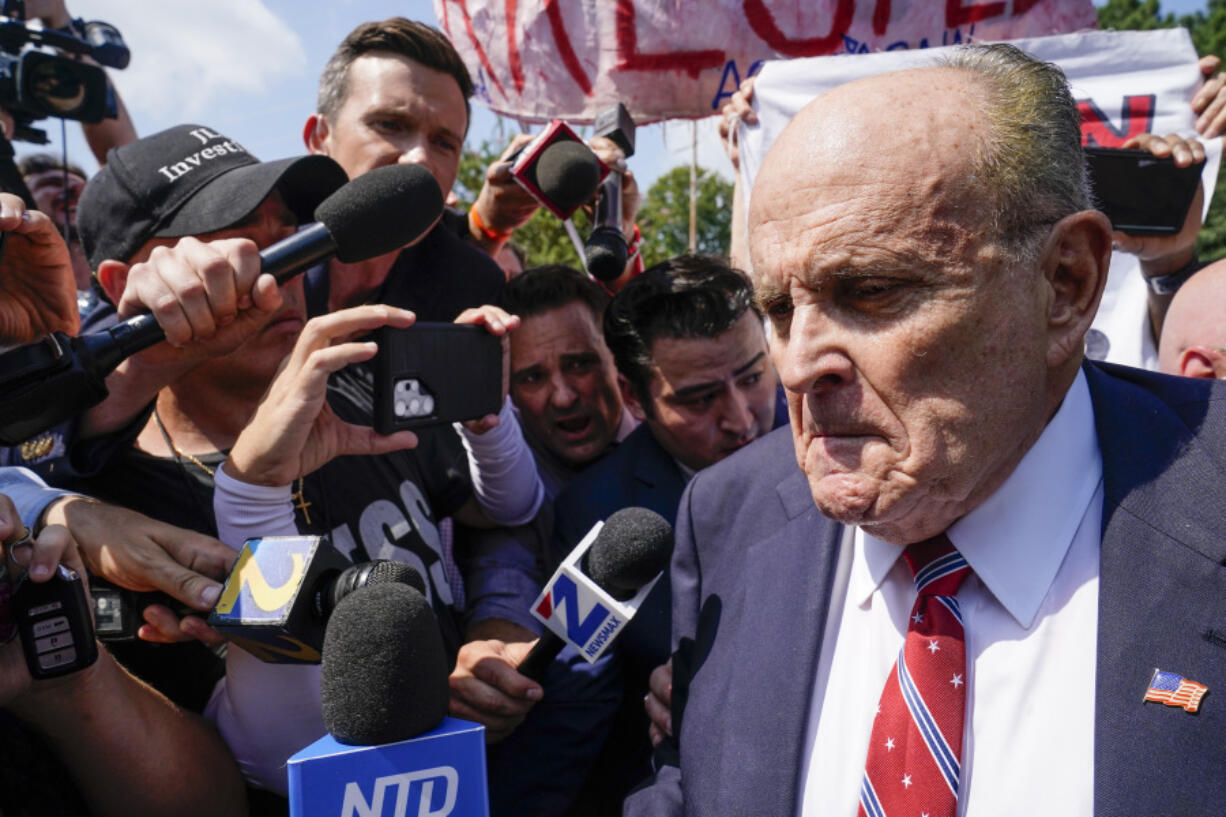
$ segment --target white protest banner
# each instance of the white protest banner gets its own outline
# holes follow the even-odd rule
[[[477,86],[477,98],[496,112],[533,122],[557,118],[583,123],[620,100],[640,124],[657,119],[706,116],[716,112],[744,78],[755,73],[765,59],[917,49],[973,40],[1026,38],[1094,27],[1097,18],[1089,0],[721,0],[433,0],[441,27],[463,56]]]
[[[1083,144],[1118,148],[1128,137],[1145,132],[1194,136],[1195,118],[1189,103],[1202,82],[1196,51],[1185,28],[1138,32],[1095,31],[1011,41],[1019,48],[1037,58],[1057,64],[1065,72],[1082,115]],[[929,50],[813,58],[766,63],[755,84],[754,101],[760,125],[739,128],[741,183],[751,192],[754,177],[774,139],[800,109],[824,91],[854,79],[932,63],[947,47]],[[1116,252],[1095,326],[1101,332],[1097,343],[1104,359],[1131,365],[1156,364],[1156,352],[1149,328],[1145,285],[1134,257]],[[1204,213],[1208,213],[1221,157],[1221,139],[1205,140],[1207,159],[1202,179],[1205,188]],[[751,195],[742,197],[747,207]]]
[[[1130,136],[1145,132],[1194,134],[1195,117],[1188,103],[1201,83],[1196,53],[1186,29],[1178,28],[1139,32],[1095,31],[1010,41],[1031,56],[1059,65],[1067,76],[1083,117],[1083,142],[1104,147],[1118,147]],[[851,80],[915,66],[928,65],[950,48],[769,62],[764,66],[755,84],[755,100],[760,126],[740,129],[741,173],[750,186],[763,156],[779,132],[804,105],[825,91]]]

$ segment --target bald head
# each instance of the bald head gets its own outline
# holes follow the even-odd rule
[[[867,172],[893,172],[903,186],[927,170],[946,170],[941,188],[912,186],[900,191],[894,206],[960,192],[968,185],[974,189],[974,213],[948,211],[949,216],[963,220],[979,216],[985,229],[1007,241],[1022,238],[1068,214],[1090,208],[1089,190],[1080,141],[1080,118],[1062,73],[1054,66],[1031,59],[1012,46],[999,44],[960,49],[935,65],[861,79],[837,87],[807,105],[777,138],[759,173],[751,200],[751,227],[765,216],[762,209],[782,196],[803,206],[809,194],[798,191],[808,179],[821,188],[859,185]]]
[[[1171,304],[1164,320],[1159,349],[1159,365],[1161,371],[1170,374],[1218,379],[1226,379],[1226,259],[1210,265],[1199,271],[1180,287]]]
[[[832,89],[804,107],[775,140],[756,178],[751,196],[750,227],[791,209],[812,210],[814,189],[835,198],[858,195],[880,178],[895,178],[900,182],[889,191],[891,200],[878,202],[882,208],[905,207],[934,195],[949,196],[953,180],[967,177],[972,158],[983,153],[982,114],[984,92],[966,73],[945,68],[924,68],[865,78]],[[901,183],[909,179],[923,183],[914,185]]]

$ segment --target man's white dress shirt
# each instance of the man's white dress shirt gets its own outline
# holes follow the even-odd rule
[[[1088,815],[1092,814],[1096,631],[1102,504],[1102,465],[1085,374],[1079,373],[1060,409],[1005,483],[989,498],[946,531],[973,571],[958,593],[967,639],[967,713],[960,782],[959,815]],[[847,528],[842,545],[810,711],[799,800],[801,817],[855,816],[873,720],[883,686],[902,646],[916,593],[900,547],[876,539],[857,528]]]

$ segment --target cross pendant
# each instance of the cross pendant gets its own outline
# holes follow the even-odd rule
[[[310,525],[311,523],[307,509],[313,504],[306,500],[304,491],[301,489],[292,495],[291,499],[295,504],[295,509],[301,511],[303,518],[305,524]]]

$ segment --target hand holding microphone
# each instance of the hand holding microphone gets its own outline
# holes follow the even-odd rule
[[[634,232],[634,219],[639,205],[637,184],[632,174],[625,167],[625,159],[634,154],[635,146],[635,125],[625,107],[619,104],[602,112],[596,119],[593,145],[603,161],[619,170],[602,179],[593,219],[593,229],[584,246],[585,268],[590,275],[605,283],[615,282],[623,274],[630,256],[629,237]]]
[[[521,674],[539,682],[544,678],[548,665],[568,643],[589,661],[595,661],[618,636],[635,613],[653,583],[668,565],[673,549],[673,527],[659,514],[644,508],[630,507],[617,511],[604,523],[595,527],[564,560],[538,599],[533,612],[549,629],[517,668]]]
[[[109,394],[104,379],[125,359],[161,341],[166,334],[153,315],[145,313],[100,332],[76,338],[58,332],[38,342],[0,355],[0,443],[13,446],[102,401]],[[318,222],[258,253],[262,270],[281,283],[313,264],[334,255],[348,264],[385,254],[407,244],[431,228],[442,212],[442,195],[429,172],[421,167],[404,165],[376,169],[341,187],[315,209]],[[271,291],[265,278],[264,291]]]

